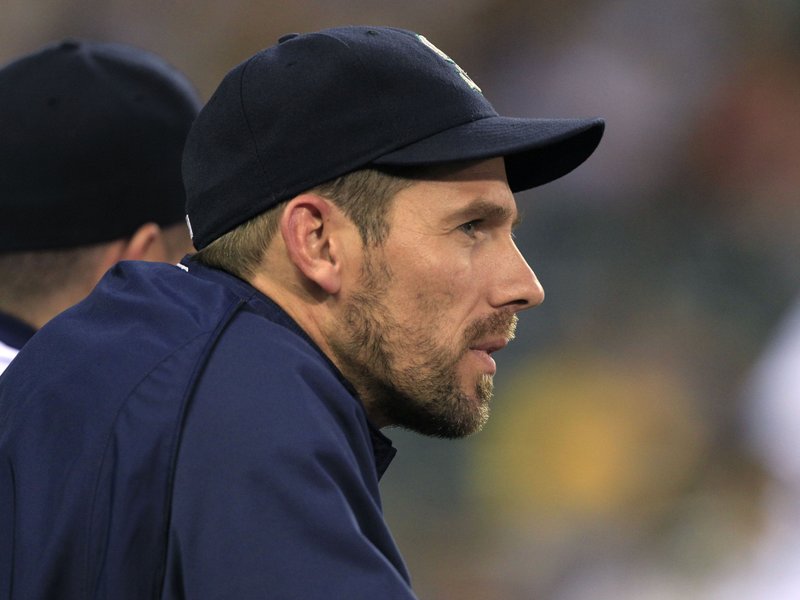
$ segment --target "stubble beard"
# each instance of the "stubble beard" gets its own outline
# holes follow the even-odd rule
[[[512,313],[504,312],[472,322],[455,348],[439,343],[436,336],[438,322],[435,311],[420,311],[421,322],[402,324],[393,319],[384,299],[392,276],[386,264],[373,262],[365,275],[362,287],[351,299],[344,311],[341,326],[331,337],[331,347],[342,370],[368,405],[370,413],[380,415],[382,421],[429,436],[452,439],[465,437],[482,429],[489,418],[494,379],[488,373],[477,376],[471,395],[460,386],[458,366],[468,352],[471,345],[487,336],[501,335],[512,339],[517,317]]]

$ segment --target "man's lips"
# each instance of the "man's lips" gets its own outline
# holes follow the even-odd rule
[[[471,345],[469,349],[485,352],[491,354],[503,348],[508,344],[508,340],[502,337],[498,337],[482,341]]]
[[[485,340],[473,345],[469,347],[470,352],[479,359],[482,364],[484,369],[488,374],[493,375],[496,373],[496,364],[491,354],[507,346],[508,340],[504,338],[496,338],[498,339]]]

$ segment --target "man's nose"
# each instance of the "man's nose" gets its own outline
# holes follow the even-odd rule
[[[493,290],[492,304],[497,307],[511,308],[516,312],[537,306],[543,302],[545,296],[544,289],[533,271],[512,240],[503,262],[503,266],[496,271],[497,280]]]

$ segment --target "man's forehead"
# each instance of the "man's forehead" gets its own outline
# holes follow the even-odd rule
[[[507,182],[503,158],[493,159],[438,167],[413,177],[414,181],[396,194],[390,208],[394,218],[401,215],[404,220],[439,220],[463,216],[471,219],[484,218],[514,221],[517,217],[517,209],[516,202]]]
[[[414,182],[410,187],[422,186],[424,191],[432,192],[442,195],[451,195],[462,194],[478,196],[485,195],[491,197],[502,194],[513,198],[506,175],[504,159],[499,158],[485,160],[456,163],[426,167],[411,176]]]
[[[435,175],[435,179],[460,181],[488,179],[500,179],[507,183],[505,160],[501,157],[494,157],[494,158],[470,161],[464,161],[442,165],[440,169],[432,171]]]

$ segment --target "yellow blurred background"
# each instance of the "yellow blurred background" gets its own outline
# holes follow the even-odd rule
[[[0,10],[0,62],[67,36],[126,42],[157,52],[188,74],[205,101],[227,70],[286,33],[346,24],[392,25],[417,30],[458,61],[503,115],[545,117],[604,116],[608,133],[595,155],[573,175],[518,197],[525,216],[517,241],[546,288],[547,302],[522,316],[516,341],[499,355],[493,416],[485,431],[460,442],[425,439],[402,431],[388,431],[400,453],[382,483],[386,514],[422,599],[575,600],[634,599],[785,600],[800,598],[800,507],[800,382],[799,325],[791,315],[800,290],[800,7],[798,0],[562,0],[459,0],[247,2],[243,0],[3,0]]]

